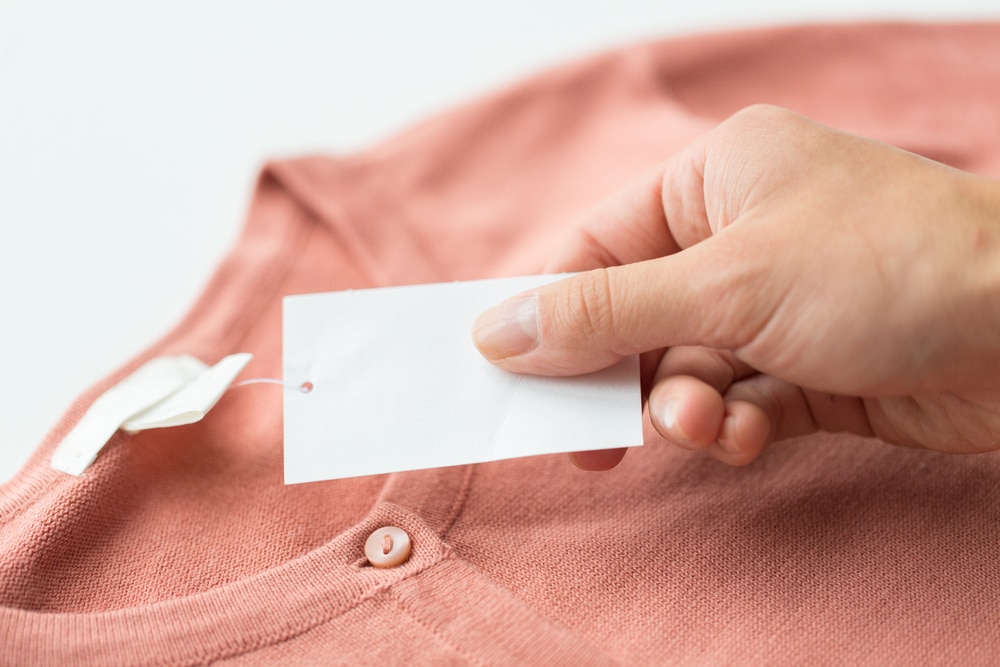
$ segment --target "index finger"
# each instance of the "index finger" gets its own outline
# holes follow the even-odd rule
[[[621,189],[595,208],[574,230],[545,267],[546,272],[582,271],[634,263],[674,254],[710,236],[712,232],[706,209],[704,185],[705,137]]]

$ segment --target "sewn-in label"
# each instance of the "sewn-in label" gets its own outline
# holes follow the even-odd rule
[[[74,428],[66,435],[53,452],[50,464],[53,469],[80,476],[91,464],[105,445],[119,428],[134,431],[192,423],[201,419],[214,405],[251,358],[251,354],[241,353],[224,358],[212,368],[188,355],[166,356],[153,358],[95,400]]]
[[[190,424],[201,420],[214,406],[252,357],[250,353],[237,353],[226,357],[210,368],[206,367],[203,372],[170,395],[127,419],[121,426],[123,430],[131,432]]]
[[[582,376],[555,378],[520,375],[497,369],[480,355],[471,340],[471,325],[478,314],[505,298],[563,277],[558,275],[537,276],[288,296],[283,301],[284,419],[284,471],[287,484],[491,461],[533,455],[642,445],[642,414],[638,357],[629,358],[608,369]]]

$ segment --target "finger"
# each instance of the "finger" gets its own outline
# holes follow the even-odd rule
[[[580,452],[573,452],[569,454],[570,460],[580,469],[591,471],[602,471],[610,469],[616,466],[623,458],[627,450],[626,448],[620,448],[616,449],[584,451]]]
[[[703,241],[740,217],[741,211],[755,201],[755,196],[764,196],[788,177],[798,177],[799,170],[774,170],[768,164],[782,155],[782,148],[775,140],[776,129],[789,133],[818,131],[820,127],[791,111],[774,107],[757,106],[740,111],[707,132],[683,150],[607,200],[584,219],[547,265],[546,272],[580,271],[638,262],[675,253]],[[711,163],[714,177],[706,182],[706,173]]]
[[[701,380],[690,376],[674,376],[666,379],[655,385],[649,404],[651,420],[655,429],[668,440],[688,449],[703,449],[716,442],[725,414],[725,404],[721,393]]]
[[[757,406],[749,402],[734,400],[726,400],[726,412],[716,442],[708,447],[706,451],[719,460],[732,466],[744,466],[755,460],[763,449],[771,442],[771,426],[766,414]]]
[[[756,405],[767,418],[771,426],[771,441],[778,441],[810,434],[819,430],[831,432],[848,432],[868,437],[874,435],[862,398],[808,390],[767,375],[757,375],[735,383],[727,391],[725,397],[727,401],[741,401]]]
[[[768,415],[757,405],[748,401],[735,400],[719,394],[713,387],[693,377],[680,376],[667,379],[665,385],[672,396],[659,410],[655,427],[668,440],[688,449],[706,451],[718,459],[730,465],[745,465],[753,461],[771,441],[772,426]]]
[[[666,438],[682,446],[693,449],[704,449],[717,441],[727,411],[723,396],[735,380],[754,374],[754,370],[727,352],[698,347],[675,347],[666,351],[655,374],[649,400],[649,411],[653,426]]]
[[[548,375],[570,375],[596,371],[632,354],[689,343],[736,350],[762,329],[784,290],[767,261],[774,244],[734,225],[720,232],[721,227],[739,217],[742,198],[729,196],[724,186],[720,198],[728,206],[713,205],[711,217],[706,200],[706,166],[712,154],[726,154],[727,137],[747,124],[738,118],[720,126],[601,207],[582,228],[573,244],[549,268],[563,269],[600,267],[507,301],[483,313],[474,324],[474,340],[485,358],[510,371]],[[764,290],[766,282],[779,283]]]
[[[674,346],[666,351],[660,359],[653,378],[654,384],[673,376],[688,375],[698,378],[716,389],[719,393],[723,393],[736,381],[755,375],[757,371],[730,351],[697,346]]]
[[[674,347],[665,353],[657,370],[649,401],[649,411],[654,427],[669,440],[689,449],[704,449],[718,459],[731,465],[745,465],[755,459],[771,439],[772,427],[769,415],[754,402],[741,400],[740,388],[754,385],[759,374],[753,368],[741,361],[731,352],[698,347]]]
[[[753,247],[761,243],[733,229],[675,255],[618,267],[588,271],[545,286],[502,303],[479,316],[474,325],[474,340],[481,353],[490,361],[510,371],[545,375],[575,375],[599,370],[636,353],[679,345],[696,345],[737,350],[754,338],[774,312],[783,291],[767,284],[776,278],[768,266],[766,253]]]
[[[721,131],[717,128],[698,139],[682,151],[610,197],[583,220],[546,266],[546,272],[580,271],[634,263],[673,254],[711,236],[713,232],[706,207],[704,177],[708,149]]]
[[[755,375],[735,382],[726,390],[723,397],[726,415],[722,422],[716,442],[706,447],[707,451],[721,461],[734,465],[744,465],[752,461],[771,443],[814,433],[818,431],[849,432],[864,436],[874,435],[861,399],[809,391],[767,375]]]
[[[613,195],[589,214],[561,245],[545,268],[545,273],[574,272],[638,262],[675,253],[681,249],[670,233],[662,202],[662,189],[664,170],[662,165]]]

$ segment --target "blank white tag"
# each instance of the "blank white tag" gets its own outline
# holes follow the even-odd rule
[[[213,407],[221,395],[252,356],[244,353],[227,357],[211,368],[195,358],[184,355],[158,357],[151,360],[97,398],[74,428],[62,440],[53,453],[50,464],[52,468],[74,475],[81,475],[91,464],[104,446],[119,428],[135,431],[151,428],[191,423],[200,419]]]
[[[471,341],[471,324],[479,313],[503,299],[565,276],[544,275],[506,279],[387,288],[293,296],[284,298],[284,460],[286,484],[490,461],[530,455],[642,445],[642,412],[637,356],[599,372],[571,378],[548,378],[512,374],[498,369],[483,359]],[[308,382],[312,391],[299,389]]]

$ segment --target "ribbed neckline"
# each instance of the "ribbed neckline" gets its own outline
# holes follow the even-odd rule
[[[290,639],[353,608],[382,589],[431,567],[447,556],[447,550],[436,530],[417,514],[392,503],[380,501],[366,518],[318,549],[259,574],[194,595],[138,607],[87,614],[57,614],[0,609],[0,625],[7,627],[4,652],[9,659],[55,664],[104,665],[112,664],[147,665],[206,662],[236,655]],[[399,567],[381,570],[367,566],[362,546],[371,532],[385,525],[398,525],[409,533],[414,547],[409,560]],[[456,499],[451,493],[467,475],[466,468],[451,468],[419,479],[399,480],[405,484],[426,489],[425,506],[430,510],[454,507]]]

